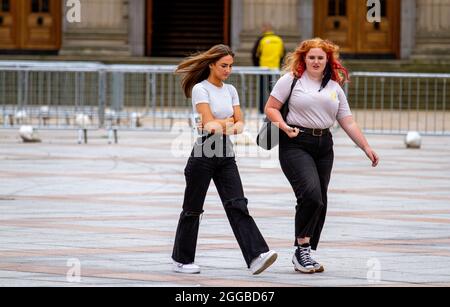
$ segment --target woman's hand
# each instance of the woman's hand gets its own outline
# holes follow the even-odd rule
[[[293,138],[297,137],[300,131],[299,129],[294,127],[294,128],[287,125],[284,126],[283,131],[287,134],[289,138]]]
[[[244,123],[240,121],[239,121],[235,123],[233,129],[234,127],[233,131],[233,135],[234,133],[235,135],[243,133],[244,129]]]
[[[202,122],[200,121],[196,123],[196,127],[199,131],[203,130],[204,126]]]
[[[230,117],[223,120],[225,127],[229,127],[234,125],[234,118],[232,117]],[[205,128],[204,124],[200,121],[196,123],[196,125],[197,129],[202,130]],[[217,126],[213,133],[218,133],[223,134],[223,131]]]
[[[234,124],[235,122],[235,121],[234,117],[228,117],[230,118],[226,118],[226,120],[225,120],[227,124]]]
[[[375,151],[369,146],[365,148],[364,147],[364,151],[367,156],[372,162],[372,167],[376,167],[377,166],[379,162],[379,158]]]
[[[227,125],[226,130],[224,134],[227,135],[235,135],[240,134],[243,132],[244,128],[244,123],[240,121],[239,121],[235,123],[227,122]]]

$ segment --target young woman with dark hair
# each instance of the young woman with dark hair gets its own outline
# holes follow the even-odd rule
[[[271,265],[277,258],[277,254],[269,249],[267,244],[250,214],[247,207],[248,202],[244,195],[242,184],[230,140],[229,135],[242,133],[244,124],[237,91],[233,86],[224,82],[231,74],[234,57],[232,50],[227,45],[216,45],[207,51],[190,57],[180,63],[176,72],[182,75],[182,87],[187,98],[191,96],[195,115],[200,119],[202,131],[196,143],[188,160],[185,170],[186,186],[183,207],[179,220],[172,256],[174,263],[174,271],[181,273],[200,273],[200,267],[194,263],[199,227],[205,199],[211,180],[213,180],[217,189],[234,234],[240,247],[247,265],[253,274],[259,274]]]

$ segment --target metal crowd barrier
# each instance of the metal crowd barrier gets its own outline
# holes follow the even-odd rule
[[[158,66],[112,65],[105,68],[107,87],[113,89],[107,92],[108,109],[119,119],[136,118],[140,121],[125,125],[121,128],[147,127],[153,129],[173,127],[174,121],[181,120],[189,121],[191,117],[192,107],[190,100],[185,97],[180,85],[181,83],[180,77],[174,74],[175,66]],[[237,88],[243,109],[247,119],[255,119],[260,117],[257,110],[257,103],[261,94],[268,98],[269,81],[278,79],[280,72],[264,69],[257,69],[250,67],[237,67],[233,69],[233,74],[227,82],[232,84]],[[260,88],[265,90],[262,94]]]
[[[359,125],[368,133],[404,134],[410,131],[417,131],[424,135],[450,135],[450,106],[448,102],[450,95],[450,88],[447,84],[450,80],[450,74],[402,73],[355,72],[351,74],[351,82],[344,86],[355,118]]]
[[[180,85],[180,77],[174,74],[175,66],[127,65],[105,65],[98,63],[70,62],[27,62],[0,61],[0,128],[16,128],[24,124],[31,125],[39,129],[77,129],[86,136],[88,130],[104,128],[117,140],[117,130],[153,130],[168,131],[178,123],[185,127],[192,127],[191,116],[192,108],[190,100],[185,98]],[[447,103],[450,89],[447,85],[450,74],[432,74],[360,73],[351,73],[351,82],[344,86],[352,109],[358,123],[366,132],[394,134],[415,130],[427,135],[450,135],[450,126],[447,122],[450,117],[450,107]],[[258,111],[260,101],[266,101],[272,86],[280,76],[280,72],[256,67],[234,67],[232,76],[227,82],[232,84],[237,88],[246,120],[258,129],[264,116]]]
[[[102,100],[102,93],[101,64],[90,63],[32,62],[0,62],[0,111],[3,128],[13,128],[18,125],[29,124],[40,128],[44,127],[48,129],[75,128],[77,124],[92,128],[97,127]]]
[[[98,63],[38,62],[0,62],[0,128],[16,128],[21,125],[32,125],[39,129],[78,129],[85,139],[88,130],[103,128],[110,130],[117,140],[117,130],[159,130],[166,131],[172,129],[176,122],[182,122],[186,126],[192,126],[191,118],[192,108],[190,100],[185,98],[180,85],[180,77],[174,74],[175,66],[125,65],[103,65]],[[257,111],[259,95],[263,94],[265,101],[269,94],[269,82],[273,82],[280,76],[278,71],[248,67],[236,67],[229,82],[236,86],[247,119],[259,119],[263,116]]]

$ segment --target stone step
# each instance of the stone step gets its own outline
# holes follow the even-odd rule
[[[113,57],[105,55],[88,54],[82,55],[64,54],[58,55],[0,55],[0,60],[20,60],[43,61],[92,61],[101,62],[107,64],[132,64],[175,65],[179,63],[184,59],[181,57],[134,57],[126,55],[122,55],[118,54]],[[450,73],[450,61],[435,61],[389,60],[343,60],[343,64],[348,68],[350,72],[360,71],[387,72],[406,72],[429,73]],[[251,66],[251,55],[248,53],[237,51],[235,59],[235,66]],[[114,48],[120,52],[124,52],[128,50],[127,46],[112,46],[107,49]]]

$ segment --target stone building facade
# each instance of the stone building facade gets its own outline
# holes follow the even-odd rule
[[[288,49],[293,49],[301,39],[319,36],[331,39],[341,45],[343,51],[356,58],[427,59],[443,58],[450,59],[450,0],[381,0],[381,22],[369,23],[366,18],[368,8],[366,0],[212,0],[208,1],[164,0],[80,0],[81,22],[69,22],[65,14],[70,8],[68,0],[0,0],[0,53],[14,54],[26,51],[33,54],[52,51],[61,56],[83,56],[160,57],[178,55],[182,52],[193,51],[209,44],[222,42],[230,44],[241,58],[249,58],[249,53],[263,22],[270,21],[279,35],[285,40]],[[34,44],[29,43],[34,36]],[[36,20],[36,26],[30,27]]]

